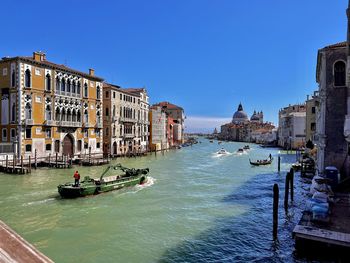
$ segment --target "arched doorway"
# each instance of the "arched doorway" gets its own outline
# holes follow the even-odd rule
[[[73,139],[72,135],[68,134],[64,137],[63,144],[63,155],[70,155],[70,156],[74,154],[73,148],[74,142],[73,144]]]
[[[113,155],[117,155],[117,144],[115,141],[113,144]]]

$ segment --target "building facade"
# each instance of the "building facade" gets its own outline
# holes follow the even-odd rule
[[[151,106],[150,109],[149,114],[150,118],[150,150],[153,151],[157,151],[170,148],[169,147],[168,140],[168,130],[167,132],[168,123],[166,114],[162,109],[160,106]]]
[[[318,91],[315,91],[313,95],[311,97],[307,96],[306,105],[306,142],[308,142],[310,140],[312,143],[314,140],[314,136],[316,132],[316,108],[319,102],[318,99]]]
[[[284,108],[279,111],[279,116],[278,139],[278,145],[286,149],[297,149],[305,146],[305,141],[306,133],[305,135],[306,115],[306,104],[297,104],[295,105],[290,105]]]
[[[145,89],[124,89],[116,85],[104,83],[104,92],[103,97],[104,103],[104,152],[114,156],[147,152],[149,147],[149,121],[148,117],[149,107],[149,98]]]
[[[15,154],[27,156],[36,154],[43,157],[56,154],[74,156],[86,153],[102,153],[102,108],[103,104],[102,97],[102,78],[94,76],[94,70],[90,69],[88,74],[48,61],[45,54],[41,52],[34,52],[32,57],[23,57],[1,58],[0,63],[0,73],[1,105],[0,109],[1,119],[0,127],[2,134],[0,143],[13,143]]]

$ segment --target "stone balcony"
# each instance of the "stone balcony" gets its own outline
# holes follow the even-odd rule
[[[32,119],[25,119],[24,122],[25,125],[33,125],[34,124],[34,120]]]
[[[120,122],[137,123],[136,122],[138,121],[136,119],[132,118],[120,117]]]
[[[55,126],[56,125],[56,121],[52,120],[45,120],[44,125],[47,126]]]
[[[126,138],[133,138],[136,136],[133,134],[124,134],[123,137]]]
[[[81,98],[81,94],[80,94],[69,92],[57,90],[55,90],[55,94],[57,95],[66,96],[70,97]]]
[[[95,127],[98,128],[103,128],[103,125],[101,121],[100,122],[96,122]]]
[[[75,128],[83,126],[82,125],[82,123],[81,122],[69,121],[56,121],[56,123],[58,126],[65,127],[75,127]]]

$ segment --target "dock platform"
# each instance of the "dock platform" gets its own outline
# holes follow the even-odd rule
[[[334,199],[335,200],[331,207],[331,212],[328,219],[323,222],[319,221],[312,221],[312,212],[304,212],[302,217],[298,224],[295,227],[293,231],[293,236],[296,242],[296,246],[298,247],[298,243],[301,243],[305,241],[310,242],[314,242],[328,246],[330,245],[335,246],[339,246],[345,248],[350,248],[350,226],[349,222],[350,214],[350,194],[337,194]]]
[[[15,262],[20,263],[53,263],[53,261],[39,251],[32,245],[25,240],[13,230],[3,222],[0,219],[0,262],[7,263],[11,263]]]

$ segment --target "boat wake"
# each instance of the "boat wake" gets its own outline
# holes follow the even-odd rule
[[[30,202],[26,203],[25,203],[21,206],[26,206],[37,205],[49,202],[56,200],[56,198],[47,198],[47,199],[35,201]]]
[[[136,191],[134,192],[137,192],[143,189],[147,188],[151,186],[155,183],[156,179],[152,177],[148,176],[147,182],[143,184],[139,184],[135,186]]]

